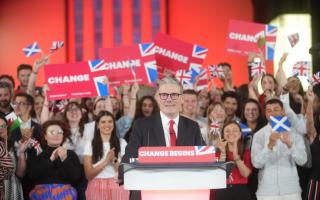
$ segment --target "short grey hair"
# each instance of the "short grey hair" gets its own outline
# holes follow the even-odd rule
[[[183,92],[183,88],[179,81],[175,78],[170,76],[165,76],[165,77],[160,80],[159,80],[157,88],[157,92],[161,86],[167,84],[173,84],[178,86],[180,91],[180,94],[184,93]]]

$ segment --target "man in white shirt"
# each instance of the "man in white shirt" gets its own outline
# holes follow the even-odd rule
[[[273,131],[271,125],[269,124],[258,131],[253,138],[251,154],[252,162],[253,166],[259,169],[258,182],[258,189],[256,193],[258,200],[301,200],[301,189],[299,185],[299,178],[297,173],[296,164],[301,165],[305,164],[307,160],[307,156],[303,139],[292,126],[290,131],[278,133]],[[270,121],[270,116],[284,116],[285,112],[281,101],[277,99],[271,99],[265,103],[265,113],[268,120]]]

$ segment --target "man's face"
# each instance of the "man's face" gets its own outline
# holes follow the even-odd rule
[[[228,80],[232,79],[232,72],[230,68],[228,66],[224,65],[223,67],[224,77],[225,75],[224,79]]]
[[[20,85],[23,86],[27,86],[28,84],[29,78],[31,74],[32,71],[28,69],[22,69],[24,70],[20,70],[18,74],[18,78],[20,82]]]
[[[176,117],[179,112],[181,106],[182,100],[180,88],[178,85],[168,83],[161,86],[160,87],[157,92],[156,95],[156,99],[158,103],[160,109],[166,116],[171,117]]]
[[[285,114],[285,113],[284,109],[279,105],[281,104],[275,103],[273,104],[267,104],[266,106],[265,115],[266,113],[266,117],[269,121],[270,120],[270,116],[284,116]]]
[[[0,108],[6,109],[9,108],[11,99],[11,96],[9,88],[0,88]]]
[[[26,98],[21,96],[17,96],[15,99],[15,101],[13,102],[15,114],[18,116],[23,116],[30,115],[30,110],[31,112],[32,105],[31,105],[27,102]]]
[[[197,96],[193,94],[184,94],[182,95],[183,99],[183,106],[182,104],[183,113],[187,115],[192,115],[196,113],[197,111]]]
[[[237,102],[237,100],[235,98],[227,97],[223,103],[224,107],[225,107],[226,113],[229,116],[234,116],[235,112],[236,112],[238,107]]]

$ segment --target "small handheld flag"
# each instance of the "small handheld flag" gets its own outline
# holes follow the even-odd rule
[[[26,47],[22,49],[26,56],[27,57],[29,57],[38,53],[42,51],[41,50],[38,45],[37,42],[32,43],[34,44],[29,45]]]
[[[214,78],[212,77],[224,78],[224,72],[221,66],[219,65],[211,65],[207,67],[209,68],[208,69],[210,72],[211,77]]]
[[[220,125],[218,121],[214,120],[213,120],[210,125],[210,132],[211,134],[220,136],[221,134],[220,129]]]
[[[320,71],[312,75],[311,80],[309,80],[310,84],[314,86],[315,85],[319,84],[320,82]]]
[[[290,126],[291,127],[290,123],[287,117],[285,116],[270,116],[270,120],[271,126],[273,131],[281,133],[282,132],[289,131],[291,130]]]
[[[8,122],[9,128],[10,126],[9,131],[11,132],[18,128],[20,126],[21,122],[14,112],[12,112],[7,115],[5,117]]]
[[[193,86],[193,83],[191,82],[192,76],[191,72],[186,70],[178,70],[175,75],[179,82],[182,84],[183,88],[188,88]]]
[[[239,122],[239,123],[241,130],[243,136],[245,137],[251,134],[252,131],[251,128],[249,128],[246,124]]]
[[[263,62],[252,62],[250,67],[251,71],[251,76],[253,77],[257,75],[261,75],[266,74],[266,68]]]
[[[293,34],[288,36],[288,39],[292,48],[299,42],[299,33],[295,33]]]
[[[56,51],[64,46],[64,42],[62,41],[53,41],[51,46],[50,49],[51,54],[52,53]]]
[[[311,72],[312,65],[311,62],[307,61],[298,61],[300,62],[296,62],[293,67],[292,75],[295,76],[304,76],[309,77]]]

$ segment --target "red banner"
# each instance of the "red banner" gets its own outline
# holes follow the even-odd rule
[[[214,146],[175,146],[173,147],[140,147],[138,151],[138,162],[141,163],[183,163],[204,162],[212,162],[216,161],[215,150]]]
[[[270,25],[248,22],[233,20],[229,21],[229,28],[227,37],[227,41],[226,48],[228,52],[237,53],[244,55],[246,55],[251,52],[255,52],[258,53],[262,51],[268,61],[273,59],[274,51],[276,40],[277,28]]]
[[[95,67],[96,70],[106,70],[107,75],[111,86],[119,86],[123,84],[133,84],[135,80],[140,84],[152,84],[156,82],[157,78],[157,68],[154,53],[154,43],[145,43],[136,45],[122,47],[108,48],[104,48],[99,50],[99,54],[100,60],[96,61],[97,63],[100,62],[99,66]]]
[[[201,67],[203,62],[207,55],[208,49],[195,44],[193,44],[176,39],[167,35],[161,34],[157,34],[155,41],[156,46],[155,48],[156,58],[158,69],[159,74],[163,73],[164,70],[167,69],[175,72],[180,69],[189,70],[193,67],[198,66],[196,67]]]
[[[83,62],[63,64],[55,64],[45,65],[44,69],[45,77],[45,81],[48,86],[50,90],[47,92],[48,100],[55,100],[75,98],[89,97],[104,96],[108,95],[108,88],[104,81],[106,77],[106,71],[99,71],[93,72],[90,67],[90,61],[88,62]]]

